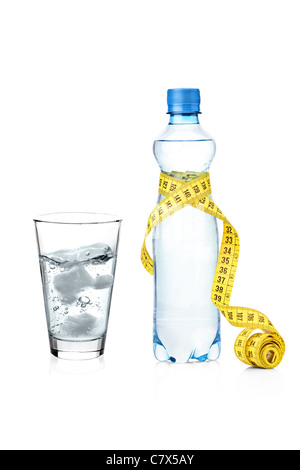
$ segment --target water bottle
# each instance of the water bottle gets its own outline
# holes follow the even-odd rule
[[[220,313],[211,300],[211,290],[218,257],[218,231],[216,219],[198,209],[188,205],[164,220],[154,229],[153,236],[154,287],[154,353],[157,360],[184,363],[190,360],[202,361],[215,360],[220,356]],[[186,181],[190,181],[209,171],[210,165],[215,155],[216,147],[214,140],[199,124],[200,104],[200,90],[181,88],[168,90],[168,111],[170,122],[154,143],[154,154],[162,173]],[[165,196],[159,195],[158,204]]]

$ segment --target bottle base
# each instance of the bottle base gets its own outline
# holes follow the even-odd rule
[[[49,336],[51,354],[58,358],[69,360],[88,360],[97,358],[103,354],[104,350],[106,335],[105,335],[100,338],[95,340],[89,341],[76,342],[70,341],[63,341],[56,338],[52,336]]]
[[[173,356],[168,354],[168,351],[155,334],[154,338],[154,354],[157,360],[161,362],[168,362],[180,364],[189,362],[194,361],[200,362],[213,361],[217,360],[220,356],[221,350],[221,345],[220,334],[218,334],[216,338],[210,347],[208,353],[200,355],[197,355],[196,350],[192,351],[190,355],[184,358],[179,356],[177,358]]]

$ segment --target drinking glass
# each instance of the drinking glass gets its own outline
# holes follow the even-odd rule
[[[40,216],[34,219],[36,231],[44,299],[51,353],[57,357],[67,359],[90,359],[98,357],[104,353],[117,258],[121,219],[114,215],[93,213],[55,213]]]

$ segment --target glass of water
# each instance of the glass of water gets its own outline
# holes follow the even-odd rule
[[[67,359],[92,359],[100,356],[104,351],[114,279],[117,257],[121,218],[112,215],[91,213],[55,213],[41,216],[34,219],[36,231],[46,314],[51,352],[56,357]]]

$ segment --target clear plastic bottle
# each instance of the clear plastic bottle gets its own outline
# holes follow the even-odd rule
[[[203,362],[207,360],[216,360],[220,353],[220,314],[211,300],[211,290],[218,257],[218,231],[216,219],[196,208],[187,206],[166,219],[156,227],[153,233],[153,250],[155,294],[154,303],[154,354],[159,361],[167,361],[183,363],[193,359]],[[162,172],[179,179],[189,181],[208,171],[215,154],[216,147],[214,141],[201,126],[198,119],[200,112],[200,93],[198,89],[172,89],[167,92],[170,118],[169,124],[154,143],[154,154]],[[159,195],[158,203],[165,197]]]

